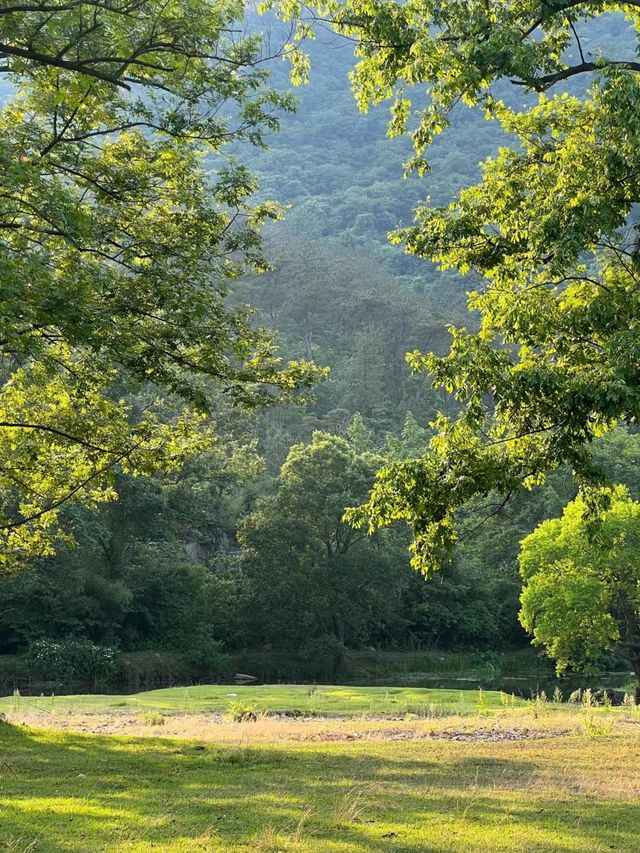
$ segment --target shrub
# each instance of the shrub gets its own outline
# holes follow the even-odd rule
[[[301,660],[305,662],[310,675],[315,678],[333,678],[343,665],[346,649],[342,642],[333,634],[327,634],[311,638],[302,646],[299,653]]]
[[[31,673],[46,680],[66,682],[78,679],[87,679],[108,681],[113,678],[117,670],[116,661],[117,651],[113,648],[94,644],[83,638],[76,639],[71,638],[61,641],[41,640],[31,643],[23,660]]]
[[[577,705],[581,704],[582,700],[582,689],[576,689],[570,694],[568,699],[568,703],[572,705]]]
[[[135,690],[143,688],[148,689],[156,687],[187,683],[195,679],[195,670],[188,662],[185,655],[174,652],[139,651],[122,653],[118,657],[119,676],[125,680],[129,688]]]
[[[502,672],[502,662],[499,656],[495,652],[488,651],[477,653],[472,656],[471,661],[478,678],[488,683],[493,683],[499,678]]]
[[[197,671],[199,676],[215,680],[224,680],[231,675],[231,666],[229,657],[223,652],[223,643],[200,633],[196,633],[188,649],[185,653],[185,657],[192,668]]]
[[[0,655],[0,689],[5,690],[9,688],[14,688],[17,684],[27,681],[29,673],[23,658],[15,655]]]
[[[228,709],[228,714],[234,722],[255,722],[258,716],[262,713],[257,705],[239,701],[238,701],[231,704]]]

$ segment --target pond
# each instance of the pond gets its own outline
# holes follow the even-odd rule
[[[550,699],[557,688],[565,699],[576,689],[590,689],[595,691],[608,688],[634,690],[634,674],[627,671],[613,671],[592,675],[574,674],[558,677],[550,673],[542,673],[534,675],[512,676],[485,673],[468,676],[432,675],[423,673],[405,674],[391,685],[389,679],[368,681],[360,686],[399,686],[467,690],[498,690],[524,698],[532,698],[544,692]]]
[[[548,672],[533,675],[509,676],[487,672],[461,676],[421,673],[400,673],[394,677],[353,681],[338,679],[334,683],[356,686],[387,687],[415,687],[463,690],[498,690],[524,698],[533,698],[544,692],[549,699],[557,688],[566,700],[574,690],[590,688],[595,691],[604,688],[634,690],[634,675],[626,671],[601,672],[592,676],[573,674],[559,678]],[[126,695],[167,687],[191,686],[191,683],[155,678],[152,683],[135,685],[125,682],[107,684],[90,681],[78,681],[71,683],[27,681],[0,685],[0,696],[10,696],[17,688],[22,696],[89,694],[103,694]],[[282,683],[311,683],[308,681],[290,680]]]

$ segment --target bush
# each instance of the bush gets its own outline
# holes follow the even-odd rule
[[[230,680],[233,672],[230,659],[222,650],[222,644],[212,639],[202,636],[196,632],[189,647],[179,651],[160,651],[144,650],[119,654],[117,659],[119,679],[125,681],[129,689],[146,689],[198,682],[203,680],[220,682]]]
[[[471,661],[478,676],[483,682],[491,683],[498,680],[502,672],[502,662],[499,656],[495,652],[485,651],[476,654],[472,656]]]
[[[217,681],[229,680],[231,674],[231,666],[229,656],[224,653],[222,643],[197,631],[184,655],[190,666],[197,672],[198,676]]]
[[[346,648],[334,634],[326,634],[318,637],[310,638],[302,647],[299,653],[302,660],[307,662],[309,674],[313,677],[333,678],[344,664]]]
[[[139,651],[122,653],[117,658],[119,677],[125,681],[129,689],[138,690],[142,688],[147,689],[189,683],[195,679],[195,673],[194,669],[187,660],[185,655],[174,652]]]
[[[31,643],[25,656],[24,661],[30,673],[40,677],[44,680],[66,682],[83,679],[110,681],[117,672],[116,660],[117,652],[114,648],[94,644],[87,640],[70,638],[62,641],[39,640]]]
[[[20,683],[27,681],[29,673],[23,658],[13,655],[0,655],[0,689],[5,690],[9,688],[14,688]]]
[[[256,704],[239,701],[230,704],[228,711],[228,716],[235,722],[256,722],[258,716],[262,714],[262,712]]]

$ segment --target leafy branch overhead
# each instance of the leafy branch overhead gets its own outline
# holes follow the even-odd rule
[[[0,390],[0,560],[49,550],[56,531],[57,508],[67,501],[93,502],[110,497],[110,476],[116,467],[142,472],[173,465],[198,446],[199,412],[207,409],[207,381],[213,379],[240,406],[255,406],[281,398],[294,398],[312,385],[320,372],[308,362],[282,364],[271,336],[253,323],[249,309],[227,303],[232,282],[242,271],[266,269],[258,232],[262,222],[280,215],[276,205],[251,201],[257,183],[246,168],[223,150],[231,143],[263,146],[265,134],[277,128],[277,113],[292,109],[291,99],[268,88],[260,37],[244,35],[241,4],[208,0],[47,0],[3,5],[0,11],[0,73],[6,81],[7,103],[0,112],[0,304],[2,371]],[[127,409],[115,382],[155,385],[147,411]],[[182,414],[169,414],[153,402],[154,393],[174,395],[188,406]]]
[[[479,329],[453,328],[450,353],[443,357],[413,353],[408,358],[415,371],[428,371],[436,385],[454,396],[459,415],[436,420],[436,435],[422,458],[389,465],[380,472],[368,503],[349,514],[352,521],[375,528],[404,518],[415,532],[414,564],[427,572],[438,568],[455,540],[456,512],[471,499],[509,493],[542,482],[547,471],[568,464],[592,504],[604,474],[592,461],[590,442],[620,421],[635,424],[640,413],[639,247],[633,207],[640,198],[640,67],[637,61],[640,3],[569,2],[414,0],[405,3],[347,0],[309,8],[290,2],[279,5],[280,14],[300,20],[300,36],[310,27],[328,24],[355,42],[357,62],[351,77],[360,108],[392,98],[391,134],[411,133],[416,152],[408,168],[428,171],[428,148],[435,136],[454,124],[458,104],[472,105],[503,126],[508,144],[483,164],[480,182],[464,189],[444,208],[423,203],[412,226],[391,236],[411,253],[450,269],[481,276],[481,288],[469,294],[469,307],[479,316]],[[613,13],[626,18],[626,28],[612,49],[594,41],[597,18]],[[419,110],[411,105],[412,87],[427,89],[427,105]]]

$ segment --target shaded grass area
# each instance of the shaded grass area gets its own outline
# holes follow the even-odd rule
[[[245,703],[267,712],[297,712],[307,714],[347,715],[372,714],[403,715],[407,713],[428,713],[439,710],[459,714],[472,713],[485,707],[498,709],[505,701],[524,704],[519,700],[508,698],[496,691],[448,690],[417,688],[356,687],[283,685],[260,686],[204,685],[191,687],[170,688],[129,695],[91,695],[27,697],[13,696],[0,699],[0,711],[17,711],[30,708],[47,711],[105,712],[123,710],[138,710],[168,712],[224,712],[235,703]]]
[[[633,726],[596,739],[582,735],[516,743],[403,742],[219,745],[195,741],[87,735],[31,729],[0,725],[0,849],[14,853],[87,853],[93,851],[182,853],[201,850],[234,853],[362,853],[427,853],[431,851],[640,851],[640,770],[637,761],[640,739]]]

